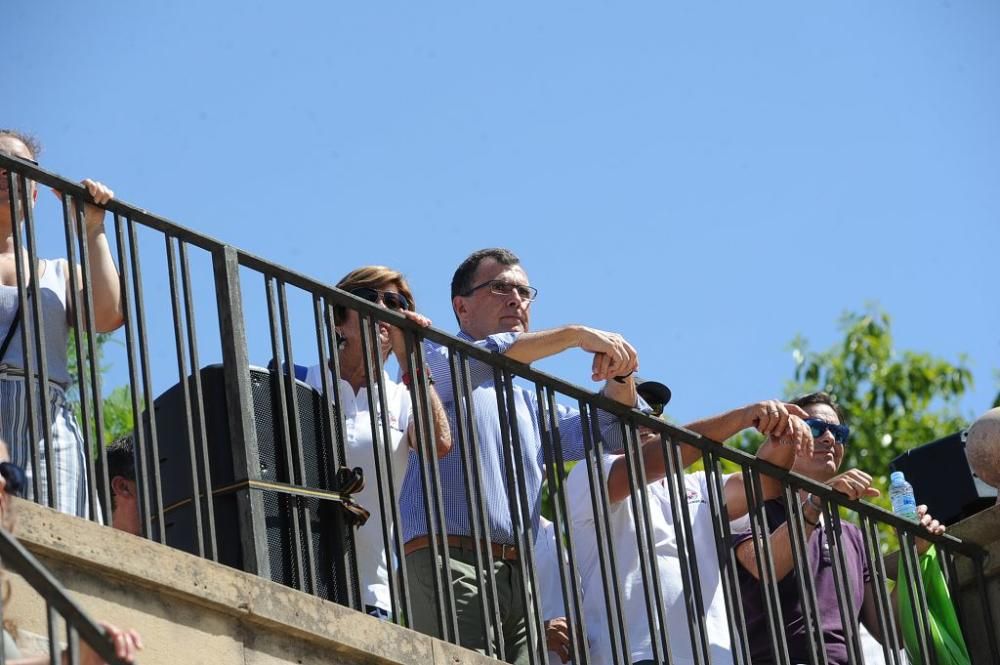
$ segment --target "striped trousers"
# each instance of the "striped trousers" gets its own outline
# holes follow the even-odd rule
[[[47,453],[44,436],[35,441],[30,434],[27,401],[26,378],[17,376],[0,376],[0,436],[7,444],[12,462],[25,470],[28,482],[24,494],[27,499],[53,507],[61,512],[86,518],[90,515],[86,477],[87,454],[80,428],[70,406],[67,402],[65,391],[57,385],[50,382],[48,412],[51,424],[52,460]],[[48,474],[53,473],[55,484],[55,502],[50,502],[48,494]],[[42,416],[35,408],[37,431],[41,432]],[[37,448],[40,468],[34,469],[33,452]],[[35,498],[34,480],[37,475],[41,497]],[[36,383],[36,395],[40,394],[40,386]]]

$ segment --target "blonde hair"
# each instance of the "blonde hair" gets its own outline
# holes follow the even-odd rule
[[[400,272],[385,266],[373,265],[358,268],[349,272],[336,284],[337,288],[347,291],[357,288],[372,288],[378,290],[384,290],[389,286],[395,286],[399,293],[410,302],[411,307],[415,308],[415,300],[404,275]],[[334,309],[336,323],[342,323],[347,311],[340,306]]]

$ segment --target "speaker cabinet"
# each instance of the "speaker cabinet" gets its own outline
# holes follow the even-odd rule
[[[256,464],[240,462],[254,453],[241,441],[233,441],[229,431],[222,365],[210,365],[199,370],[203,396],[201,405],[195,403],[194,376],[188,378],[194,438],[189,437],[186,401],[180,383],[161,394],[154,403],[166,544],[197,555],[199,530],[196,523],[195,500],[201,503],[201,537],[208,557],[212,541],[208,523],[209,505],[213,506],[216,554],[219,562],[342,604],[348,604],[353,583],[353,533],[339,503],[303,494],[288,494],[280,485],[303,485],[316,490],[335,490],[335,471],[331,443],[326,440],[326,414],[320,394],[302,381],[293,382],[298,412],[293,412],[291,396],[286,386],[287,429],[282,421],[279,382],[288,380],[277,372],[251,367],[250,381],[257,441]],[[304,483],[295,483],[287,459],[294,459],[294,433],[297,429],[304,470]],[[154,510],[149,537],[159,539],[160,530]],[[211,495],[205,492],[205,461],[210,469]],[[204,441],[199,426],[199,405],[205,421]],[[192,474],[196,472],[199,493],[196,499]],[[145,448],[149,451],[151,443],[147,432]]]
[[[974,476],[965,454],[965,446],[960,432],[907,451],[890,462],[890,468],[895,471],[902,471],[908,481],[913,487],[918,504],[926,504],[930,513],[943,524],[952,524],[995,504],[997,494],[995,489],[991,488]]]

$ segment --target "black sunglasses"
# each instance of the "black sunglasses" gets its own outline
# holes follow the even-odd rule
[[[835,442],[842,445],[846,443],[850,433],[850,428],[846,425],[836,425],[819,419],[811,418],[804,421],[810,428],[814,438],[819,438],[824,432],[829,431],[833,434]]]
[[[10,462],[0,462],[0,475],[5,481],[5,492],[10,495],[21,496],[23,491],[27,483],[26,472],[19,466]]]
[[[387,291],[381,291],[373,288],[365,287],[358,287],[349,290],[349,293],[374,303],[380,303],[390,310],[411,310],[411,304],[407,298],[399,293]]]

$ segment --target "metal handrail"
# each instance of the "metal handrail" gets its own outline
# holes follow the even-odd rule
[[[67,650],[68,661],[74,665],[79,662],[79,652],[72,644],[77,637],[82,640],[110,665],[127,665],[127,661],[122,660],[116,655],[113,644],[106,638],[104,629],[95,622],[76,601],[69,596],[65,589],[46,568],[5,529],[0,529],[0,559],[3,569],[19,574],[45,601],[50,613],[54,611],[65,620],[67,626],[68,642],[70,646]],[[49,644],[55,644],[54,636],[50,636]],[[53,623],[49,620],[50,630]]]

